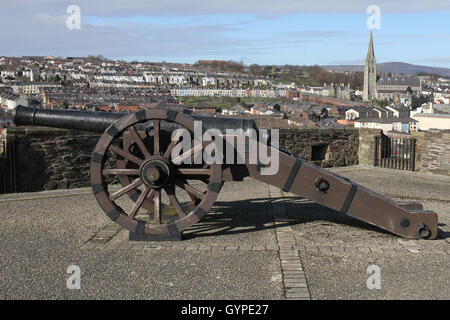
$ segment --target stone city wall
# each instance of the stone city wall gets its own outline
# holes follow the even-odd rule
[[[450,176],[450,133],[446,133],[442,132],[438,133],[430,132],[416,132],[411,134],[413,138],[417,139],[416,146],[417,144],[416,155],[416,171],[441,174]]]
[[[45,190],[86,187],[90,185],[89,176],[90,157],[100,135],[90,133],[56,129],[36,128],[9,128],[2,139],[15,143],[17,192],[29,192]],[[280,148],[323,167],[345,166],[358,164],[359,133],[357,129],[289,129],[280,131]]]
[[[358,129],[280,129],[280,148],[324,168],[354,165],[357,165],[359,161],[358,153],[359,147],[359,133]]]
[[[10,128],[2,136],[2,141],[15,142],[15,172],[17,184],[17,192],[29,192],[45,190],[85,187],[90,186],[89,175],[90,157],[99,137],[98,134],[46,128]],[[372,166],[374,162],[374,151],[375,137],[381,135],[381,130],[349,128],[351,129],[280,129],[280,148],[324,168],[362,164]],[[416,163],[416,171],[444,174],[450,175],[450,133],[414,133],[412,137],[417,139]]]
[[[15,143],[15,151],[17,192],[28,192],[46,190],[85,187],[89,186],[89,170],[91,154],[100,135],[95,135],[65,130],[45,128],[15,128],[13,129],[8,129],[5,137],[7,141]]]

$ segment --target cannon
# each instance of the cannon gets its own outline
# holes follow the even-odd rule
[[[422,204],[415,202],[396,202],[338,175],[314,165],[270,144],[271,135],[266,135],[263,140],[268,141],[268,155],[276,156],[279,162],[278,170],[273,174],[263,173],[269,164],[251,160],[255,151],[247,145],[231,157],[235,162],[230,164],[223,160],[228,153],[235,151],[238,147],[233,145],[229,148],[230,142],[243,136],[248,144],[250,137],[247,132],[260,132],[252,119],[218,118],[192,115],[169,108],[142,109],[133,113],[117,113],[40,109],[17,106],[13,116],[15,125],[43,126],[97,132],[102,134],[92,154],[90,166],[91,187],[98,204],[111,220],[133,233],[149,236],[168,236],[179,233],[196,223],[208,213],[216,200],[224,181],[241,181],[247,176],[310,200],[324,206],[400,236],[412,239],[434,239],[437,235],[438,218],[435,212],[423,209]],[[227,143],[224,152],[210,146],[217,142],[215,137],[207,141],[194,142],[194,146],[186,150],[178,147],[184,142],[188,143],[191,138],[174,132],[186,132],[195,134],[197,120],[202,122],[201,134],[211,129]],[[210,162],[197,156],[208,149],[216,161]],[[261,134],[255,137],[261,143]],[[175,149],[181,149],[180,153],[174,153]],[[112,165],[110,159],[117,159]],[[119,183],[111,183],[112,179]]]

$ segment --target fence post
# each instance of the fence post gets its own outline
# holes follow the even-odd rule
[[[2,189],[0,189],[0,194],[5,193],[6,193],[6,167],[5,163],[6,163],[4,155],[5,153],[5,142],[3,141],[1,147],[2,145],[2,149],[0,155],[0,181],[2,182],[1,185]]]
[[[416,151],[415,153],[416,145],[416,139],[411,139],[412,141],[412,149],[411,147],[412,151],[411,164],[411,171],[415,171],[415,157]]]
[[[374,136],[374,162],[373,164],[375,168],[378,164],[378,137],[376,136]]]

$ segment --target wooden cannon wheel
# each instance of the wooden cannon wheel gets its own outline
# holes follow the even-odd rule
[[[155,109],[144,109],[121,118],[110,126],[100,138],[92,154],[90,173],[93,192],[100,206],[110,219],[128,230],[138,234],[157,235],[170,235],[186,229],[201,219],[210,209],[214,203],[222,186],[222,168],[221,164],[175,165],[171,158],[171,153],[178,141],[162,141],[161,136],[161,122],[166,121],[189,131],[192,136],[194,129],[194,122],[192,118],[176,111]],[[139,123],[145,123],[149,121],[153,122],[152,136],[143,138],[136,130],[135,125]],[[165,198],[176,211],[176,215],[168,221],[164,221],[162,214],[163,198],[164,192]],[[124,147],[122,142],[124,135],[128,136],[138,148],[138,152],[132,153]],[[118,177],[122,187],[118,190],[110,191],[111,185],[107,183],[112,177]],[[115,154],[119,159],[115,167],[105,167],[106,163],[111,154]],[[128,195],[133,201],[133,205],[128,208],[119,202],[123,195]],[[145,209],[151,211],[148,221],[138,218],[139,211]],[[203,152],[203,144],[201,150],[192,148],[179,157],[192,157],[195,152]],[[191,199],[189,205],[183,205],[179,199],[180,193],[184,193],[185,198]],[[195,183],[205,184],[202,191]]]

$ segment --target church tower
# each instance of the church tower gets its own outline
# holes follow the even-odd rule
[[[371,31],[368,51],[365,62],[364,75],[363,99],[363,100],[368,101],[373,99],[377,99],[376,80],[377,82],[376,62],[376,58],[375,58],[373,42],[372,31]]]

